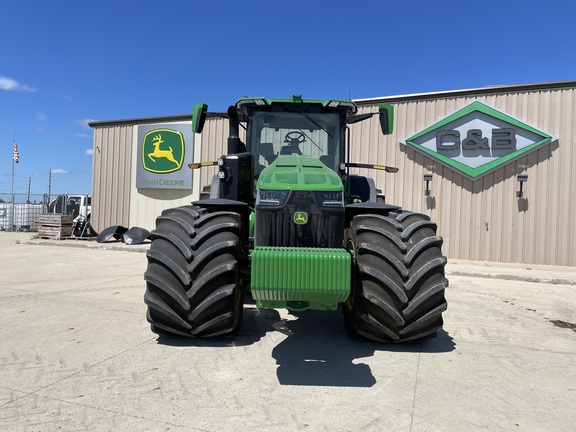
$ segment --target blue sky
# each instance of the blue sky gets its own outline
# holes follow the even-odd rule
[[[25,194],[30,178],[32,194],[48,192],[48,172],[52,169],[52,193],[90,193],[91,187],[93,132],[86,122],[191,113],[194,103],[207,102],[211,111],[223,110],[241,96],[289,97],[296,93],[308,98],[364,98],[499,85],[576,80],[576,4],[572,1],[409,1],[321,1],[307,0],[275,1],[113,0],[86,1],[0,0],[1,31],[0,44],[0,194],[11,191],[13,133],[19,146],[20,163],[15,165],[14,191]]]

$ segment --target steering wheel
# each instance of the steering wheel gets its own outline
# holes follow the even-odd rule
[[[296,145],[297,146],[302,143],[306,141],[306,136],[303,132],[299,131],[294,131],[287,133],[285,136],[284,142],[288,143],[292,146]]]

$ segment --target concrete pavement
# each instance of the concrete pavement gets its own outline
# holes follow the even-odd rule
[[[450,281],[444,331],[433,341],[409,345],[387,345],[351,340],[346,334],[341,313],[310,311],[293,315],[283,310],[261,311],[247,303],[240,335],[234,339],[190,340],[159,338],[150,332],[145,316],[143,275],[147,261],[142,253],[148,247],[66,240],[54,242],[33,239],[29,234],[0,232],[0,430],[21,431],[136,431],[478,431],[573,431],[576,423],[576,331],[576,274],[568,269],[530,266],[507,267],[465,262],[450,262],[447,271]]]

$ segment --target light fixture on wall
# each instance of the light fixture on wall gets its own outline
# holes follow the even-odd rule
[[[523,174],[521,175],[517,175],[517,179],[519,182],[519,189],[516,193],[517,198],[523,198],[524,196],[523,184],[528,181],[528,176],[527,174]]]
[[[432,174],[424,174],[424,176],[423,177],[426,184],[425,187],[425,196],[429,197],[430,195],[431,197],[431,191],[429,186],[431,181],[432,181]]]

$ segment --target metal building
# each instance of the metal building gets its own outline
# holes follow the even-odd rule
[[[392,103],[395,109],[394,133],[385,137],[380,135],[376,118],[350,126],[352,137],[351,161],[392,165],[401,169],[397,174],[355,169],[357,173],[375,178],[377,186],[385,192],[387,202],[430,215],[445,241],[443,251],[449,258],[495,262],[576,266],[576,174],[572,171],[576,164],[576,81],[481,88],[356,100],[360,113],[376,112],[380,102]],[[92,223],[98,231],[112,225],[138,226],[153,230],[155,217],[165,208],[187,204],[199,197],[201,185],[209,185],[217,168],[190,171],[186,164],[192,161],[214,161],[226,151],[227,120],[214,116],[208,117],[202,136],[185,135],[184,129],[189,131],[191,115],[101,122],[93,122],[94,142]],[[143,167],[157,155],[164,158],[166,150],[158,150],[159,141],[176,154],[179,140],[181,134],[185,159],[180,160],[179,178],[175,180],[147,180]],[[173,136],[169,136],[169,129],[182,130]],[[191,183],[185,183],[182,176],[190,177]]]

